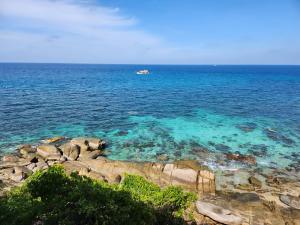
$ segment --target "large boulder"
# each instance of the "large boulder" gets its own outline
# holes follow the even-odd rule
[[[197,211],[201,214],[206,216],[218,222],[223,224],[234,225],[239,225],[243,222],[241,217],[237,215],[235,215],[229,210],[223,208],[219,206],[206,202],[201,201],[197,201],[196,204]]]
[[[61,157],[61,153],[60,152],[55,146],[51,145],[41,145],[37,147],[37,154],[41,156],[42,158],[52,160],[57,160]]]
[[[80,151],[80,147],[77,145],[70,142],[66,143],[59,147],[63,153],[63,157],[64,156],[69,160],[77,160],[78,156],[79,158]]]

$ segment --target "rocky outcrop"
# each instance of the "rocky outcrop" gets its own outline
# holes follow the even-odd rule
[[[91,177],[95,177],[96,174],[103,179],[111,183],[120,182],[126,173],[140,175],[162,186],[171,185],[175,185],[180,186],[188,190],[195,191],[199,194],[208,193],[215,193],[214,174],[206,168],[204,168],[199,165],[195,168],[196,162],[193,161],[177,162],[167,164],[159,163],[147,163],[129,162],[109,160],[103,157],[98,159],[92,159],[80,161],[67,161],[63,163],[64,167],[70,172],[74,170],[80,172],[84,167],[86,172],[85,175],[89,176],[91,172]]]

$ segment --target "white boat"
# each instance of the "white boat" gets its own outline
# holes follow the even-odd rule
[[[145,69],[144,70],[140,70],[136,72],[136,74],[141,75],[145,75],[150,74],[149,70]]]

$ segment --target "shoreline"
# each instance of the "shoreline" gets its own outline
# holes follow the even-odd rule
[[[1,195],[12,187],[20,185],[28,176],[38,170],[47,169],[50,165],[59,164],[63,165],[67,172],[77,171],[81,175],[85,175],[92,178],[106,181],[110,183],[120,183],[125,173],[140,175],[161,186],[176,185],[181,187],[188,191],[196,192],[198,198],[198,202],[203,202],[229,210],[242,219],[244,224],[300,224],[300,180],[283,173],[279,170],[270,170],[268,174],[254,169],[244,168],[233,171],[213,171],[199,162],[191,160],[183,160],[171,162],[136,162],[113,160],[105,158],[105,141],[98,138],[75,138],[68,140],[61,137],[56,137],[45,140],[43,144],[37,146],[25,145],[22,146],[12,154],[7,154],[3,156],[0,163]],[[200,221],[206,221],[210,215],[199,214],[197,220]],[[252,160],[243,156],[243,159]]]

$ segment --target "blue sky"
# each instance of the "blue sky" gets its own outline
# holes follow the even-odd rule
[[[300,64],[300,0],[191,0],[187,1],[177,0],[61,0],[0,0],[0,62],[48,62],[71,63],[112,63],[155,64]]]

